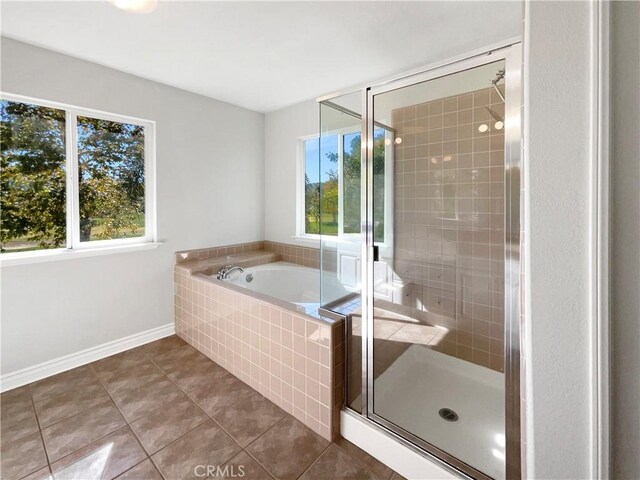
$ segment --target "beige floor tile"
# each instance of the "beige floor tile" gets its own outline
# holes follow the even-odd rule
[[[163,480],[161,475],[156,468],[150,459],[147,459],[117,477],[117,480]]]
[[[76,415],[42,430],[45,445],[50,462],[54,462],[63,457],[93,442],[125,425],[125,420],[113,403],[110,401]]]
[[[204,478],[201,475],[207,468],[221,466],[241,451],[240,447],[217,425],[212,420],[201,425],[176,441],[161,450],[152,457],[159,470],[166,479],[176,480]]]
[[[232,405],[252,395],[255,391],[233,375],[225,377],[214,383],[209,383],[195,386],[184,391],[193,399],[197,405],[205,411],[211,418]]]
[[[47,466],[47,459],[40,432],[36,432],[21,438],[14,442],[3,444],[0,449],[0,478],[5,479],[20,479],[37,471]]]
[[[43,400],[35,402],[35,408],[41,428],[45,428],[51,425],[74,415],[92,408],[111,399],[96,377],[95,380],[64,392],[46,396]]]
[[[34,402],[38,402],[43,400],[47,397],[66,393],[72,390],[81,389],[87,385],[95,383],[96,379],[96,375],[91,366],[85,365],[47,378],[34,383],[30,385],[31,392]]]
[[[1,414],[0,423],[0,444],[13,442],[25,436],[39,431],[39,427],[29,390],[25,387],[2,394],[0,402],[0,410]]]
[[[246,451],[242,451],[223,466],[221,474],[213,476],[212,478],[233,479],[244,478],[248,480],[272,480],[272,478]]]
[[[375,473],[375,475],[381,479],[389,479],[393,472],[393,470],[352,443],[341,437],[339,437],[334,443],[351,456],[357,459],[369,469]]]
[[[126,390],[112,396],[114,401],[126,420],[130,423],[144,415],[155,409],[162,409],[174,401],[185,396],[183,392],[169,379],[165,377],[162,377],[157,380],[130,390]]]
[[[253,457],[273,476],[280,479],[295,479],[306,470],[327,447],[329,443],[293,417],[287,416],[267,432],[246,448],[247,452]]]
[[[146,454],[129,427],[125,426],[102,438],[82,448],[52,464],[51,467],[55,480],[74,480],[78,479],[89,480],[110,480],[137,464],[146,458]]]
[[[302,480],[315,480],[325,478],[335,480],[373,480],[377,478],[372,471],[367,468],[359,461],[349,455],[334,444],[332,444],[327,449],[300,478]]]
[[[209,419],[209,417],[187,397],[183,396],[163,408],[154,410],[150,413],[139,418],[130,424],[132,429],[148,453],[151,455]]]
[[[245,447],[279,421],[287,415],[283,410],[260,394],[253,394],[248,398],[228,408],[213,418],[228,433],[229,433],[240,446]]]

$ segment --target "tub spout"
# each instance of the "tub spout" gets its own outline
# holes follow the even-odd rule
[[[228,265],[223,267],[217,272],[216,278],[219,280],[224,280],[228,278],[231,273],[237,270],[243,273],[244,271],[243,267],[235,266]]]

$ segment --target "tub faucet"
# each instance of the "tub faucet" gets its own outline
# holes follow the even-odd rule
[[[243,273],[244,271],[243,267],[235,266],[228,265],[221,268],[216,275],[217,280],[224,280],[228,278],[231,273],[237,270]]]

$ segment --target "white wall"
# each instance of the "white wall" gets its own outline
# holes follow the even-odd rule
[[[173,322],[172,268],[174,251],[199,247],[262,240],[264,235],[264,116],[258,113],[2,37],[2,66],[1,87],[3,91],[157,121],[157,216],[158,238],[164,244],[156,250],[2,268],[2,301],[2,375],[10,372]]]
[[[541,479],[592,479],[592,429],[591,419],[592,377],[591,340],[590,267],[591,143],[590,119],[591,103],[591,27],[590,2],[527,2],[525,17],[525,64],[526,240],[525,262],[527,287],[526,295],[526,407],[527,477]]]
[[[265,240],[278,242],[304,244],[291,238],[296,235],[296,168],[298,139],[304,136],[318,134],[319,124],[319,114],[318,105],[313,99],[290,107],[266,114],[265,121]],[[311,246],[319,246],[317,241]]]
[[[319,134],[319,105],[314,99],[265,114],[265,239],[271,241],[318,246],[318,242],[306,243],[294,238],[296,234],[296,177],[297,143],[300,137]],[[406,104],[426,102],[432,99],[457,94],[461,86],[455,82],[434,80],[432,89],[425,90],[420,88],[399,90],[397,95],[384,95],[376,109],[376,121],[388,121],[391,109]],[[495,78],[496,66],[479,67],[472,77],[470,86],[468,77],[464,77],[465,88],[471,90],[490,86],[490,80]],[[357,112],[361,110],[360,92],[332,99],[333,102]],[[351,121],[346,115],[339,114],[323,123],[336,128],[342,116]],[[517,35],[517,24],[510,31],[505,33],[505,39]]]
[[[612,148],[612,191],[613,195],[612,232],[612,287],[613,389],[613,472],[616,479],[640,479],[640,259],[640,41],[640,2],[612,2],[612,127],[611,132]]]

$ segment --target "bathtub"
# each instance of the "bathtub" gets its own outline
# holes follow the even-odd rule
[[[243,288],[264,296],[273,298],[296,305],[307,311],[317,310],[320,303],[320,270],[284,262],[275,262],[244,269],[243,273],[237,271],[232,273],[224,282],[234,286]],[[339,298],[351,293],[344,288],[336,276],[329,273],[325,273],[323,285],[323,298]],[[210,275],[210,278],[215,278],[215,275]]]

